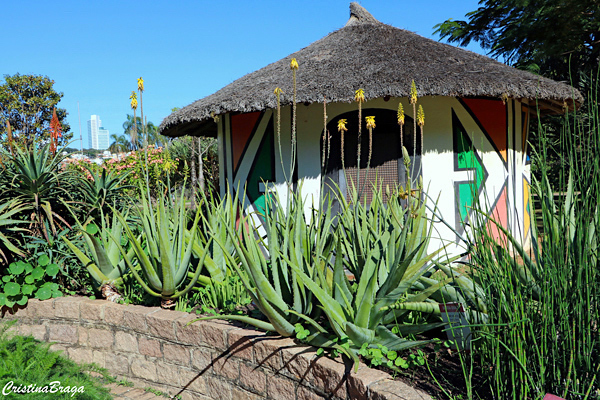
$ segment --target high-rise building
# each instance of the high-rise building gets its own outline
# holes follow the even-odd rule
[[[90,148],[100,150],[104,150],[108,149],[109,145],[109,131],[102,127],[102,123],[98,115],[91,115],[91,117],[88,121],[88,143]]]
[[[109,145],[109,132],[106,128],[101,127],[99,129],[98,127],[97,144],[98,145],[97,149],[101,150],[105,150],[108,149]]]
[[[98,128],[101,127],[101,121],[98,115],[91,115],[90,121],[88,119],[88,144],[89,148],[94,149],[98,149]]]

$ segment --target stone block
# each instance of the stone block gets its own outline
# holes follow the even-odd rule
[[[292,339],[282,338],[275,339],[267,337],[255,339],[254,348],[255,363],[259,365],[272,368],[276,373],[282,369],[283,365],[280,348],[288,346],[290,347],[295,346],[295,344]]]
[[[226,381],[219,378],[215,376],[209,376],[205,378],[206,384],[206,393],[210,398],[224,400],[232,400],[232,383]]]
[[[52,342],[75,344],[78,342],[78,338],[77,327],[68,325],[62,325],[50,324],[49,327],[49,341]]]
[[[174,321],[183,315],[185,313],[169,310],[164,310],[160,309],[152,313],[147,316],[148,332],[152,335],[169,340],[174,340],[175,338]]]
[[[312,365],[309,375],[309,382],[326,394],[330,396],[334,396],[346,399],[347,395],[346,385],[347,377],[350,373],[353,366],[350,361],[346,366],[344,363],[336,361],[326,357],[319,357]]]
[[[87,347],[88,345],[88,339],[89,335],[88,333],[88,329],[82,326],[80,326],[78,330],[78,335],[79,333],[78,340],[78,345],[81,346]]]
[[[242,362],[240,364],[240,377],[239,382],[241,386],[251,391],[262,395],[266,393],[267,375],[264,369],[253,365],[246,364]]]
[[[179,366],[174,364],[169,363],[162,361],[156,361],[157,373],[158,382],[159,382],[173,386],[179,387],[180,383]]]
[[[222,356],[214,359],[213,364],[213,374],[222,377],[226,378],[233,381],[237,381],[240,376],[240,362],[234,358],[227,356]]]
[[[296,400],[295,397],[296,388],[295,382],[290,379],[278,374],[276,375],[267,375],[267,397],[272,399],[283,400]]]
[[[291,347],[287,346],[281,349],[281,351],[283,366],[281,373],[286,375],[301,382],[307,381],[313,363],[315,362],[318,356],[316,354],[316,348],[306,346],[296,345]]]
[[[116,331],[115,336],[114,349],[120,351],[131,353],[138,353],[138,345],[137,338],[132,334],[120,331]]]
[[[229,352],[236,357],[238,357],[253,362],[254,358],[253,346],[255,339],[264,338],[265,336],[264,332],[248,329],[237,328],[227,332],[227,341]]]
[[[253,393],[234,386],[233,388],[232,386],[232,400],[260,400],[264,398],[254,393]]]
[[[98,348],[107,349],[112,348],[114,340],[113,332],[112,331],[94,328],[90,328],[88,332],[88,337],[89,345],[94,348]]]
[[[92,354],[93,362],[104,369],[106,366],[106,359],[109,357],[113,357],[114,353],[110,352],[111,353],[106,353],[102,351],[97,350],[93,350],[93,356]],[[125,364],[125,368],[129,367]]]
[[[146,321],[146,316],[155,312],[160,309],[153,307],[146,307],[138,305],[128,305],[123,310],[124,327],[129,328],[141,333],[148,333],[148,327]]]
[[[54,303],[54,299],[50,299],[36,302],[31,302],[33,303],[29,306],[33,306],[32,311],[33,317],[37,319],[53,319],[55,316]]]
[[[64,354],[66,351],[67,347],[61,344],[57,344],[55,343],[51,345],[50,344],[49,350],[55,352],[60,352]]]
[[[234,326],[225,322],[214,320],[205,320],[200,322],[199,326],[201,333],[203,344],[209,347],[213,347],[219,350],[223,351],[227,349],[226,334],[227,331],[235,328]]]
[[[62,297],[55,299],[54,304],[55,316],[56,318],[71,319],[80,319],[80,305],[82,302],[80,297],[74,297],[70,296],[68,297]]]
[[[177,364],[185,366],[190,366],[190,348],[183,345],[167,343],[163,343],[163,352],[165,361],[168,361]]]
[[[193,347],[191,357],[192,366],[196,371],[204,374],[209,372],[212,366],[213,351],[209,348],[205,347]]]
[[[180,383],[181,387],[191,391],[197,392],[198,394],[207,395],[206,381],[205,376],[197,372],[185,367],[179,367]]]
[[[175,337],[180,343],[193,345],[196,346],[201,344],[202,337],[201,336],[200,321],[195,322],[188,325],[191,321],[199,317],[196,315],[190,314],[186,314],[182,316],[174,321]]]
[[[157,371],[155,362],[147,360],[143,357],[135,356],[132,360],[130,368],[132,376],[154,382],[158,381],[157,380]]]
[[[140,354],[160,358],[164,356],[161,349],[161,345],[159,341],[154,339],[149,339],[141,335],[138,340],[138,345]]]
[[[69,359],[77,363],[84,364],[88,364],[93,362],[93,355],[91,349],[83,348],[69,348],[67,352]]]
[[[80,303],[80,317],[82,320],[93,321],[102,321],[104,317],[104,307],[108,302],[105,300],[98,300],[100,299],[92,300],[88,299]]]
[[[324,397],[315,393],[315,392],[304,386],[300,385],[297,390],[297,397],[296,395],[297,400],[323,400],[328,399],[328,397]],[[356,400],[355,399],[351,397],[352,400]]]
[[[381,380],[369,386],[370,397],[368,398],[375,400],[432,400],[431,396],[422,391],[416,389],[400,381],[392,380]]]
[[[31,325],[30,328],[30,332],[29,334],[37,340],[42,341],[47,341],[47,329],[45,325]]]
[[[118,375],[130,376],[129,371],[129,361],[126,356],[110,353],[105,359],[105,368],[113,374]]]
[[[368,400],[368,387],[375,383],[386,379],[390,379],[390,375],[384,372],[362,365],[355,374],[353,370],[348,376],[347,385],[349,398],[360,400]]]
[[[117,326],[124,326],[124,309],[126,306],[108,301],[104,308],[104,321],[109,324]]]

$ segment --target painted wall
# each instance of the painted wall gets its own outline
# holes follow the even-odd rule
[[[424,146],[421,158],[424,185],[430,198],[429,204],[446,223],[436,222],[435,230],[440,240],[432,241],[431,250],[447,244],[449,252],[456,253],[464,249],[459,238],[466,235],[461,222],[472,215],[471,207],[478,201],[486,206],[501,224],[518,237],[528,237],[531,218],[529,211],[529,167],[526,161],[526,138],[529,115],[526,102],[510,99],[505,102],[490,98],[462,98],[440,97],[420,97],[419,102],[425,112]],[[287,193],[285,181],[290,176],[291,144],[291,107],[283,107],[281,117],[281,136],[277,132],[277,113],[270,111],[242,114],[228,114],[219,120],[219,149],[222,192],[228,188],[246,187],[245,205],[248,211],[262,211],[265,200],[265,182],[282,197]],[[323,104],[299,105],[297,109],[297,161],[294,176],[300,183],[308,208],[318,204],[321,193],[321,180],[325,171],[322,164]],[[379,110],[381,115],[389,115],[397,110],[399,101],[403,103],[407,117],[412,117],[412,108],[407,99],[371,100],[363,104],[363,120],[370,110]],[[327,105],[327,122],[333,139],[339,140],[337,129],[333,129],[342,114],[358,110],[356,104],[334,103]],[[379,123],[374,130],[373,135],[383,134],[383,129],[399,129],[397,125]],[[499,237],[500,231],[490,225],[491,232]],[[368,141],[367,130],[363,127],[363,142]],[[363,149],[362,160],[368,158]],[[349,119],[348,125],[358,123]]]

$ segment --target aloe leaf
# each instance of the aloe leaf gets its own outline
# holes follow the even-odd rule
[[[272,324],[258,319],[247,316],[241,315],[220,315],[216,316],[202,317],[191,321],[186,325],[189,325],[197,321],[210,320],[218,319],[225,320],[232,320],[239,321],[265,331],[275,332],[276,331]]]
[[[409,340],[399,337],[393,333],[386,327],[379,325],[376,329],[377,344],[387,347],[389,350],[398,351],[404,350],[425,345],[432,342],[434,340],[427,340],[415,341]]]
[[[375,331],[366,327],[358,326],[350,322],[346,322],[345,327],[345,331],[346,335],[350,338],[356,347],[361,347],[365,343],[371,344],[375,342]]]

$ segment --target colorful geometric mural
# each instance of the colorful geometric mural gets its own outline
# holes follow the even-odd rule
[[[505,103],[500,100],[479,98],[464,98],[459,99],[465,108],[471,115],[480,128],[504,162],[506,168],[508,168],[508,151],[507,108]]]
[[[488,223],[488,232],[492,238],[494,238],[497,243],[506,243],[506,235],[498,228],[497,224],[509,230],[508,219],[508,185],[505,183],[491,208],[490,218],[496,222],[490,221]]]
[[[273,118],[271,118],[267,126],[259,146],[255,154],[253,162],[248,174],[246,193],[250,201],[260,213],[264,213],[266,202],[266,194],[267,190],[265,183],[270,182],[274,182],[276,178],[275,173],[274,133]]]
[[[240,163],[258,125],[262,112],[253,112],[251,113],[246,113],[231,116],[231,133],[232,159],[233,157],[232,163],[234,171],[234,177],[237,172]]]
[[[462,222],[466,220],[473,206],[477,201],[478,197],[482,190],[488,175],[488,173],[483,163],[465,129],[453,109],[452,112],[453,147],[454,153],[454,171],[466,171],[470,174],[463,180],[455,181],[455,197],[457,206],[456,213],[456,228],[462,230]]]
[[[531,212],[532,208],[530,192],[530,184],[527,178],[523,175],[523,216],[524,214],[523,221],[523,240],[527,239],[528,235],[529,235],[531,226],[532,218],[531,219],[532,214]]]

